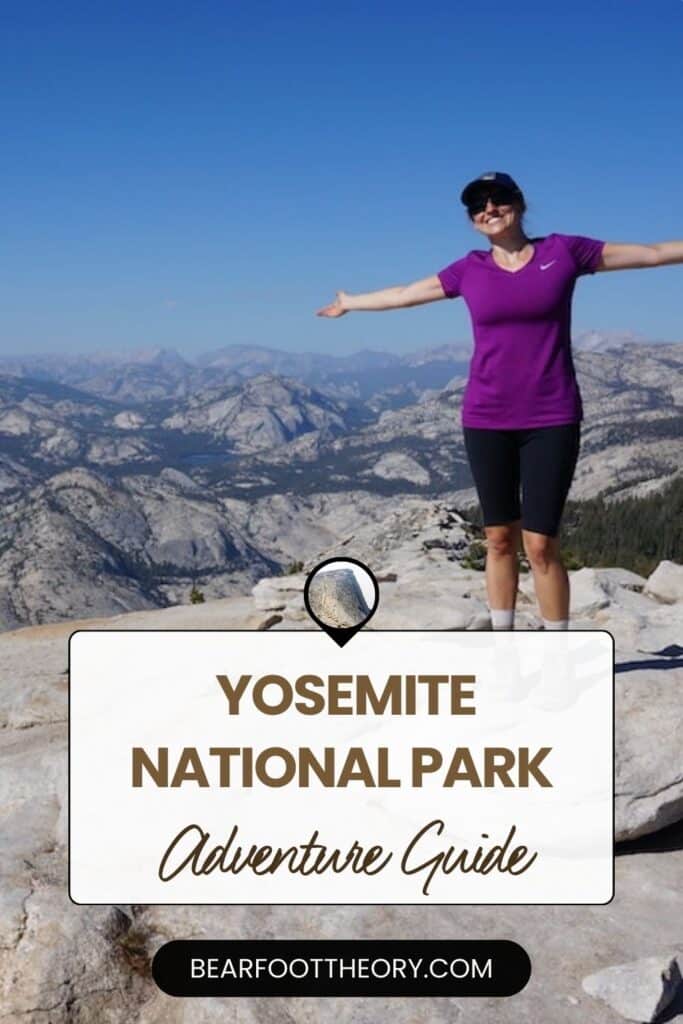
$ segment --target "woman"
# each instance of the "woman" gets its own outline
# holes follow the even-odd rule
[[[406,285],[354,296],[340,290],[334,302],[318,311],[318,316],[337,317],[354,310],[382,310],[413,306],[463,296],[472,318],[475,345],[462,410],[465,445],[482,509],[487,540],[486,584],[493,629],[513,628],[517,586],[517,553],[521,539],[532,570],[537,598],[545,629],[568,629],[569,612],[569,580],[559,550],[559,526],[579,450],[582,407],[571,355],[570,308],[575,281],[580,275],[602,271],[683,263],[683,241],[648,244],[607,243],[587,237],[556,234],[528,239],[522,222],[526,206],[522,191],[508,174],[490,171],[469,183],[460,195],[474,227],[489,241],[491,249],[472,251],[433,276]]]

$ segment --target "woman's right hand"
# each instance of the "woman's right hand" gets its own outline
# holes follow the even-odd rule
[[[337,291],[335,301],[317,311],[316,315],[320,316],[333,318],[342,316],[349,311],[349,307],[346,301],[348,297],[346,292],[342,291]]]

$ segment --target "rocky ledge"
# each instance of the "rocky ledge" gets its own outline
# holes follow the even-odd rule
[[[67,641],[75,628],[314,628],[302,605],[303,573],[259,581],[250,596],[91,620],[26,628],[0,636],[0,661],[3,695],[0,725],[0,813],[2,844],[0,903],[0,1021],[45,1024],[204,1024],[214,1023],[358,1024],[369,1021],[499,1024],[615,1024],[635,1012],[677,1017],[675,950],[679,950],[683,915],[683,760],[681,700],[683,667],[683,567],[667,562],[647,580],[619,569],[582,570],[573,574],[573,628],[608,629],[616,639],[617,831],[623,843],[616,861],[616,896],[609,906],[505,907],[451,906],[225,907],[89,907],[72,905],[67,894],[66,744]],[[158,991],[150,977],[150,960],[159,945],[175,937],[399,938],[408,935],[435,938],[507,938],[521,943],[532,958],[533,976],[525,990],[513,999],[424,1000],[174,1000]],[[358,535],[323,556],[351,555],[368,563],[380,580],[380,607],[369,628],[490,629],[482,573],[464,568],[455,557],[467,541],[456,515],[436,506],[431,517],[416,519],[413,530],[405,532],[405,514],[393,542],[388,527],[380,538]],[[521,580],[519,626],[532,630],[540,625],[528,580]],[[669,974],[657,990],[657,963]]]

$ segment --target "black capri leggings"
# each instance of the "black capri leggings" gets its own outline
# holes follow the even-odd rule
[[[486,429],[463,427],[465,446],[482,509],[484,526],[503,525],[521,519],[523,529],[553,537],[557,536],[564,506],[574,473],[580,445],[580,422],[557,426],[512,430]]]

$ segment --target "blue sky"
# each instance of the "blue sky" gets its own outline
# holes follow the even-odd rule
[[[360,4],[231,2],[79,4],[29,3],[0,14],[0,88],[5,142],[1,167],[4,259],[0,280],[1,352],[79,352],[167,345],[189,355],[234,343],[344,353],[367,347],[400,351],[469,338],[469,318],[462,300],[384,314],[358,313],[331,322],[313,316],[338,290],[366,291],[425,277],[480,244],[457,199],[463,183],[487,169],[505,169],[519,181],[528,199],[527,228],[532,235],[560,231],[616,241],[657,241],[683,238],[682,0],[551,3],[385,3]],[[629,329],[652,339],[682,339],[683,265],[586,277],[577,282],[574,329]]]

